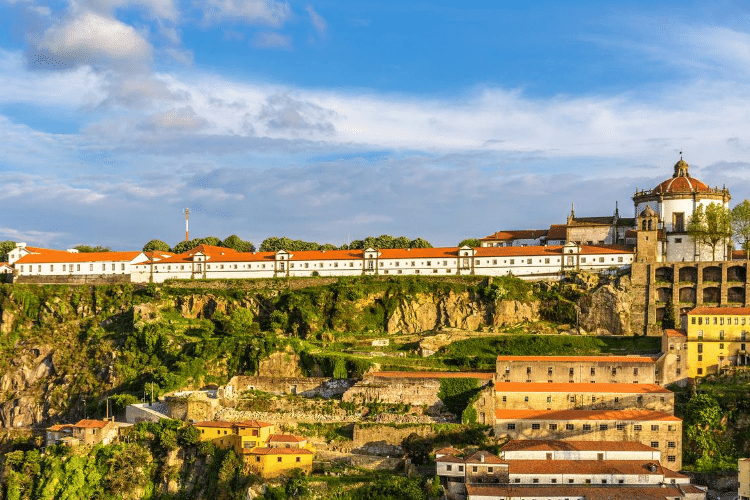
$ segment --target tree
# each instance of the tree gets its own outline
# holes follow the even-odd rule
[[[406,453],[412,460],[417,465],[425,464],[429,459],[429,455],[432,450],[432,441],[429,439],[421,436],[416,433],[410,433],[402,442],[402,447]]]
[[[416,238],[410,242],[410,248],[432,248],[432,244],[427,241],[421,238]]]
[[[665,310],[661,325],[663,329],[675,329],[675,320],[674,309],[672,300],[670,296],[665,304]]]
[[[724,243],[732,234],[731,219],[730,211],[722,205],[717,203],[712,203],[705,206],[701,205],[695,210],[687,226],[687,232],[697,243],[710,246],[712,250],[712,260],[716,261],[716,248],[720,243]]]
[[[242,240],[239,236],[233,234],[229,236],[222,241],[220,246],[233,249],[239,252],[255,252],[255,246],[251,242]]]
[[[745,251],[746,253],[746,259],[750,260],[750,201],[746,199],[743,202],[735,206],[731,211],[731,226],[736,240]]]
[[[346,367],[346,361],[343,359],[337,359],[334,366],[333,377],[337,379],[347,379],[348,375]]]
[[[191,250],[201,244],[201,239],[193,239],[188,241],[182,241],[176,244],[173,248],[173,252],[178,253],[178,254],[187,252]]]
[[[16,246],[16,242],[11,241],[7,240],[0,242],[0,260],[7,261],[7,254]]]
[[[171,249],[169,245],[165,242],[157,239],[151,239],[143,248],[143,252],[156,251],[160,251],[169,252]]]
[[[480,239],[474,238],[469,238],[461,241],[458,245],[460,247],[464,246],[468,246],[474,248],[481,247],[481,243]]]
[[[112,252],[111,248],[104,246],[98,245],[94,246],[84,245],[78,245],[73,248],[82,253],[105,252]]]

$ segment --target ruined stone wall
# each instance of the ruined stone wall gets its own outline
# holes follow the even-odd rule
[[[358,448],[374,443],[382,443],[393,446],[400,446],[403,440],[411,434],[414,433],[422,437],[434,437],[435,433],[431,425],[412,425],[403,427],[399,427],[384,425],[355,425],[353,431],[353,447]]]
[[[631,276],[633,300],[631,304],[633,332],[651,335],[661,335],[661,328],[656,324],[664,318],[666,305],[671,301],[675,320],[675,328],[682,328],[683,317],[688,311],[697,306],[745,307],[749,305],[750,289],[747,273],[747,261],[668,262],[634,263],[631,269]]]
[[[295,394],[310,397],[320,396],[326,398],[330,398],[334,396],[343,394],[356,383],[354,379],[335,379],[324,377],[277,377],[255,376],[234,376],[227,385],[220,388],[218,394],[220,398],[233,399],[240,397],[243,392],[249,390],[256,390],[280,395]]]
[[[401,403],[416,406],[426,405],[431,408],[443,405],[438,396],[440,388],[439,380],[432,378],[390,378],[386,379],[372,378],[367,378],[358,382],[343,394],[343,401],[364,403],[379,402],[396,404]]]

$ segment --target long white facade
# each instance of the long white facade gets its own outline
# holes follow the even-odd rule
[[[407,249],[303,251],[297,252],[239,252],[227,248],[202,245],[182,254],[127,252],[82,253],[26,247],[21,244],[12,252],[14,275],[22,281],[26,278],[41,279],[45,277],[128,275],[130,281],[143,283],[152,282],[159,283],[173,279],[226,279],[291,277],[380,275],[387,276],[416,275],[439,276],[462,275],[502,276],[511,275],[527,279],[554,279],[569,271],[580,270],[603,271],[627,268],[634,260],[633,250],[628,247],[597,245],[588,246],[570,243],[563,246],[496,247],[480,248],[463,247]]]

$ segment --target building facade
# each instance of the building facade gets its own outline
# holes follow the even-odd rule
[[[648,384],[657,384],[657,358],[648,356],[498,356],[496,363],[496,382],[501,383],[567,383]]]
[[[717,374],[733,367],[750,365],[750,353],[746,350],[750,344],[750,307],[696,307],[687,314],[687,343],[688,373],[691,378],[701,377],[711,374]]]

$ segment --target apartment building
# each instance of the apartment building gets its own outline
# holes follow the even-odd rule
[[[647,356],[498,356],[496,363],[496,381],[500,383],[596,383],[619,384],[657,384],[657,357]]]
[[[750,342],[750,307],[696,307],[687,313],[687,361],[689,377],[694,378],[719,373],[731,367],[750,365],[750,354],[747,350]]]
[[[568,383],[550,383],[496,382],[495,387],[495,409],[520,409],[531,410],[535,409],[558,410],[607,410],[646,409],[670,413],[674,413],[674,393],[656,384]]]
[[[544,410],[496,409],[495,414],[494,434],[499,438],[518,439],[577,441],[589,441],[638,442],[661,451],[662,463],[671,469],[680,470],[682,463],[682,420],[668,413],[643,409],[617,410]]]

